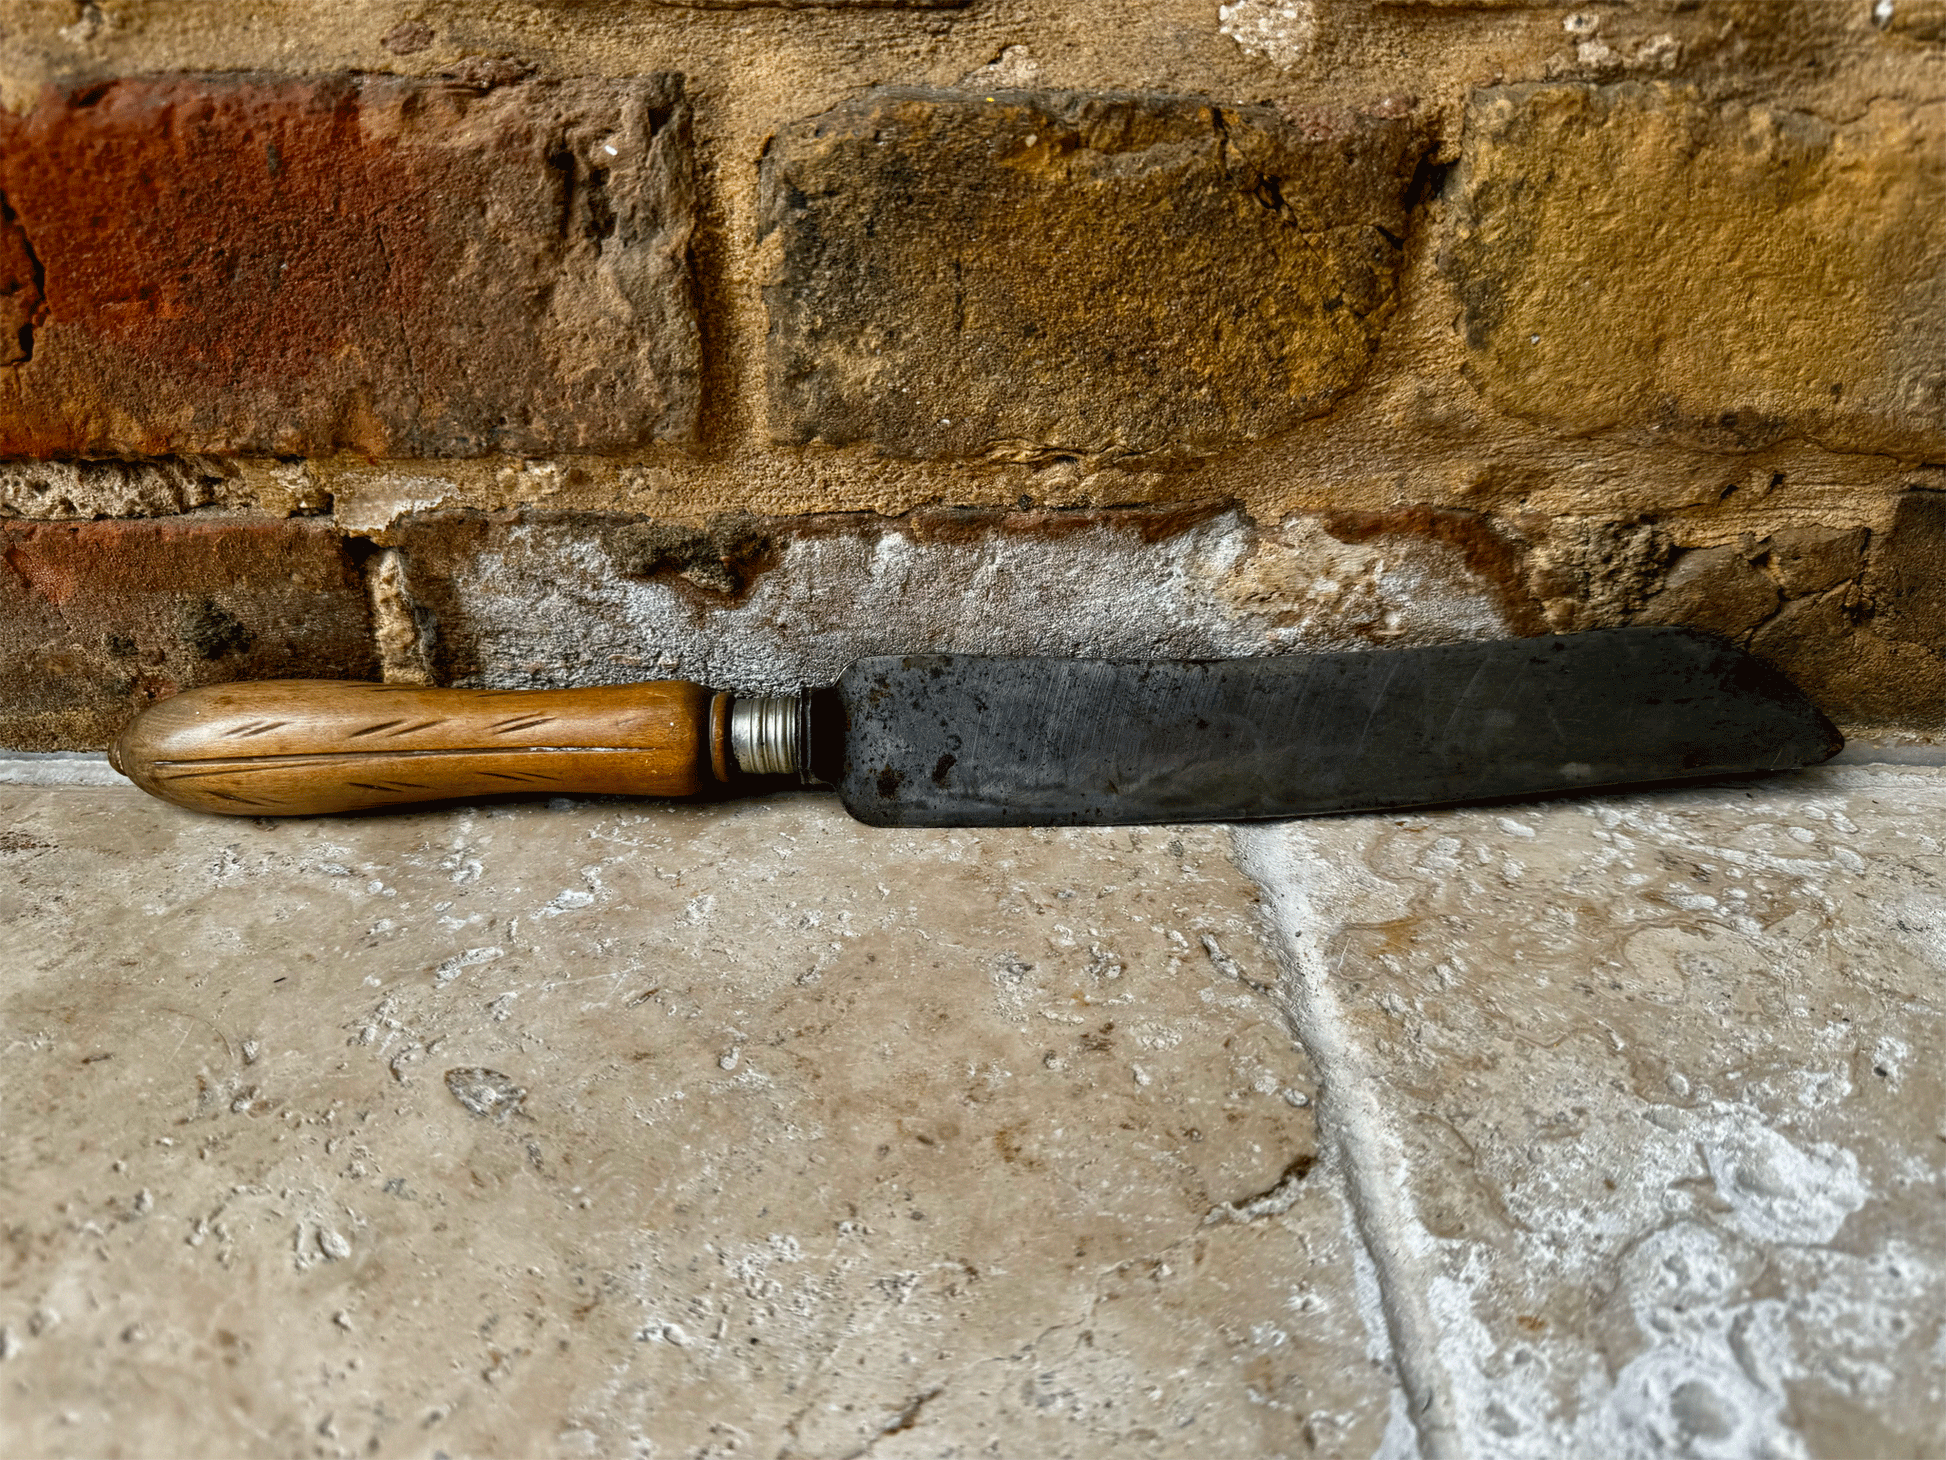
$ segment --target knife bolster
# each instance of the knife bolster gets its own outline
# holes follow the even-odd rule
[[[776,775],[798,773],[803,767],[802,695],[736,697],[730,711],[730,744],[737,767],[747,775]]]

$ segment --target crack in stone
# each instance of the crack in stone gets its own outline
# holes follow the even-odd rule
[[[1234,1202],[1219,1203],[1211,1207],[1201,1224],[1207,1226],[1229,1222],[1242,1224],[1288,1212],[1300,1198],[1305,1180],[1316,1163],[1316,1158],[1308,1154],[1297,1157],[1287,1165],[1276,1183],[1256,1195]]]
[[[914,1395],[899,1413],[861,1447],[848,1453],[844,1460],[860,1460],[874,1451],[880,1440],[915,1428],[926,1405],[945,1390],[943,1384]]]

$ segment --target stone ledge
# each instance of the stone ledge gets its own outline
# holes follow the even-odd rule
[[[1946,1223],[1940,1207],[1942,1076],[1927,1052],[1941,1043],[1938,849],[1946,770],[1847,766],[1799,773],[1747,787],[1421,815],[1318,820],[1238,833],[1289,937],[1290,1002],[1326,1085],[1325,1117],[1353,1140],[1368,1241],[1394,1258],[1379,1271],[1420,1429],[1461,1453],[1635,1455],[1712,1449],[1749,1454],[1929,1454],[1941,1448],[1936,1316],[1946,1304]],[[1347,1131],[1329,1093],[1348,1081],[1368,1104]]]
[[[1317,1157],[1310,1071],[1269,999],[1252,895],[1217,830],[876,834],[805,795],[718,809],[565,805],[265,823],[189,816],[126,791],[0,789],[0,919],[18,944],[0,1000],[15,1048],[0,1071],[10,1145],[8,1219],[18,1255],[0,1304],[12,1448],[173,1453],[587,1451],[848,1455],[895,1435],[898,1448],[1174,1460],[1185,1431],[1218,1454],[1372,1454],[1386,1425],[1391,1377],[1360,1292],[1336,1176]]]

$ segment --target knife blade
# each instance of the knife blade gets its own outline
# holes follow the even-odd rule
[[[1723,639],[1681,626],[1649,626],[1511,640],[1344,653],[1140,662],[931,654],[859,658],[830,686],[787,696],[743,696],[679,682],[548,691],[439,690],[291,680],[199,687],[143,711],[119,737],[110,759],[143,789],[193,809],[243,815],[308,814],[511,792],[690,795],[789,774],[834,787],[851,816],[884,827],[1131,824],[1275,818],[1512,798],[1788,769],[1823,761],[1843,746],[1837,730],[1783,674]]]

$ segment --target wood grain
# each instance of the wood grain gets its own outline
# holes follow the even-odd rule
[[[549,691],[459,690],[334,681],[290,680],[215,685],[194,689],[152,706],[128,725],[110,752],[112,764],[144,790],[190,809],[234,815],[302,815],[522,791],[564,794],[693,795],[712,781],[709,689],[680,681]]]

